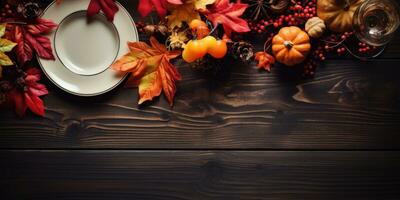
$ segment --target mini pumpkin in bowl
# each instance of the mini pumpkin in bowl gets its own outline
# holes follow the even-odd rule
[[[363,0],[318,0],[317,5],[317,16],[323,20],[330,30],[337,32],[342,32],[351,31],[352,29],[353,16],[358,7],[365,1]]]

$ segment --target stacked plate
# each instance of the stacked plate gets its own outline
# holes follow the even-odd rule
[[[63,90],[69,93],[81,96],[93,96],[105,93],[113,89],[124,80],[127,74],[116,72],[109,67],[116,59],[122,56],[128,51],[127,42],[139,40],[137,31],[133,20],[127,11],[118,3],[119,10],[116,14],[113,22],[109,22],[104,15],[100,13],[93,18],[88,20],[86,16],[86,10],[89,4],[90,0],[68,0],[59,5],[52,3],[44,12],[43,18],[50,19],[59,24],[57,30],[47,36],[52,42],[53,52],[56,58],[55,60],[46,60],[38,58],[40,64],[44,72],[53,83]]]

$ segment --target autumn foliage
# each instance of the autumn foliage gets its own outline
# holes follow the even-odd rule
[[[165,46],[161,44],[153,37],[150,37],[150,46],[144,42],[128,42],[130,52],[125,55],[113,64],[112,68],[118,71],[132,73],[129,82],[131,86],[137,86],[139,89],[139,105],[160,95],[162,91],[163,91],[171,106],[173,104],[173,100],[176,90],[176,81],[180,80],[181,76],[175,67],[170,62],[171,59],[175,58],[182,53],[179,51],[168,51]]]

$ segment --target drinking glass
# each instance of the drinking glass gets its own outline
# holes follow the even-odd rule
[[[399,26],[400,20],[399,7],[395,0],[366,0],[355,12],[353,18],[353,26],[355,33],[359,40],[368,44],[374,46],[380,47],[386,45],[392,38],[396,31]]]

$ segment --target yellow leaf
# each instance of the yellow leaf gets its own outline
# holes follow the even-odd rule
[[[5,53],[1,52],[0,53],[0,66],[8,66],[13,65],[13,62],[12,61]]]
[[[168,22],[168,27],[172,29],[176,27],[182,27],[182,23],[184,22],[189,23],[193,20],[196,19],[200,19],[200,17],[199,13],[195,10],[193,2],[187,2],[187,3],[180,5],[172,6],[170,10],[171,10],[171,15],[167,16]]]
[[[6,28],[6,24],[0,24],[0,38],[4,36]]]
[[[213,4],[216,0],[192,0],[195,8],[197,10],[205,10],[207,5]]]
[[[0,37],[0,52],[10,52],[17,44],[11,41],[6,39],[1,39]]]

